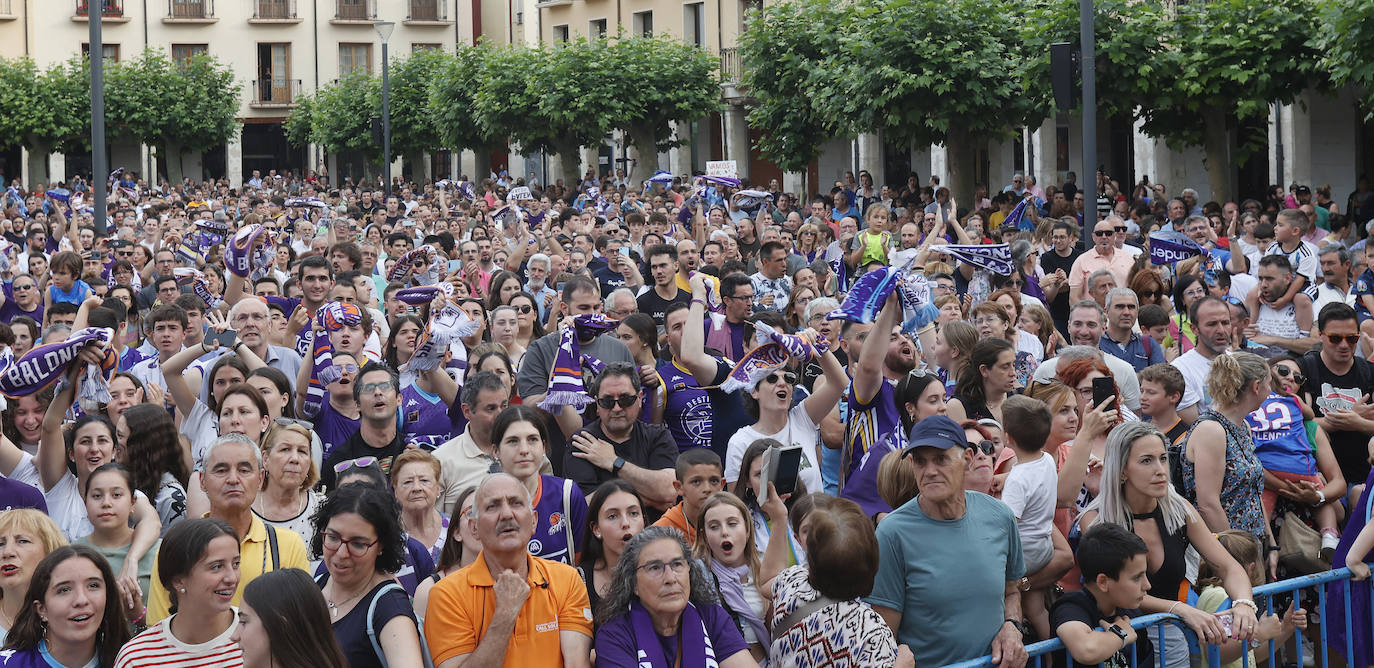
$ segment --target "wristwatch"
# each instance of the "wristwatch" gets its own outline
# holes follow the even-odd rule
[[[1019,591],[1024,592],[1029,591],[1031,587],[1030,582],[1028,577],[1023,577],[1017,581],[1017,587]]]
[[[1027,632],[1027,628],[1023,622],[1019,620],[1008,618],[1004,619],[1004,624],[1011,623],[1020,635],[1025,636]]]
[[[1128,636],[1126,632],[1117,624],[1113,624],[1106,629],[1121,639],[1123,647],[1126,645]]]
[[[626,462],[623,457],[618,457],[614,460],[611,471],[613,475],[618,475],[621,469],[625,466]]]

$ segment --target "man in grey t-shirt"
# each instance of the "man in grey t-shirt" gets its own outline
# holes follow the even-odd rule
[[[537,405],[547,392],[549,382],[560,341],[560,331],[554,331],[530,344],[516,377],[516,390],[525,405]],[[598,284],[593,280],[578,276],[567,282],[562,292],[559,310],[564,326],[571,326],[571,317],[584,313],[598,313],[602,311],[603,305]],[[634,366],[634,360],[626,346],[612,335],[603,334],[587,341],[580,341],[581,352],[606,364],[620,361]]]

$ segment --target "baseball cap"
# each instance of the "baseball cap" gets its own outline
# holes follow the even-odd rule
[[[1295,191],[1299,194],[1310,194],[1311,190],[1309,186],[1305,185],[1299,185]]]
[[[952,419],[943,415],[935,415],[924,419],[913,426],[908,434],[908,444],[904,453],[910,453],[915,447],[932,447],[944,450],[953,447],[967,448],[967,440],[963,429]]]

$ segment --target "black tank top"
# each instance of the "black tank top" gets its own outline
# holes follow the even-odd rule
[[[1161,506],[1157,505],[1151,513],[1141,514],[1132,514],[1132,521],[1154,520],[1162,543],[1164,557],[1158,570],[1147,572],[1151,587],[1150,594],[1162,599],[1173,600],[1186,600],[1186,551],[1189,545],[1186,524],[1173,533],[1167,533]]]

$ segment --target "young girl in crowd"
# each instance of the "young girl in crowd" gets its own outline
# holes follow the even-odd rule
[[[116,422],[116,438],[123,451],[132,480],[133,489],[152,499],[162,523],[163,535],[176,522],[187,516],[187,498],[185,486],[189,477],[178,434],[173,419],[166,409],[150,404],[138,404],[125,411]]]
[[[121,612],[114,575],[104,558],[92,548],[82,545],[60,546],[38,563],[24,598],[26,604],[10,630],[0,658],[0,666],[22,668],[55,666],[67,668],[124,666],[117,662],[116,655],[129,640],[128,624]]]
[[[756,660],[765,660],[770,637],[763,621],[768,618],[769,604],[762,592],[765,583],[760,581],[761,559],[760,552],[755,545],[754,526],[749,517],[749,511],[741,500],[733,494],[719,492],[712,495],[703,503],[694,550],[697,557],[705,562],[715,579],[725,607],[735,619]]]
[[[327,607],[323,597],[308,575],[298,569],[284,569],[263,574],[244,586],[242,603],[238,610],[238,623],[230,639],[241,649],[244,666],[270,666],[274,668],[344,668],[348,666],[331,629]]]
[[[578,528],[584,526],[587,515],[587,504],[579,487],[570,480],[539,473],[543,454],[548,451],[548,434],[545,423],[533,409],[519,405],[506,408],[496,418],[491,429],[491,438],[496,447],[502,471],[511,475],[524,484],[534,502],[536,526],[540,528],[538,550],[532,550],[533,556],[575,565],[575,554],[580,551],[582,536]]]
[[[87,545],[100,552],[116,573],[122,571],[134,538],[134,532],[129,523],[133,506],[134,488],[130,471],[118,463],[108,463],[95,470],[86,482],[85,499],[89,519],[94,528],[92,533],[79,539],[73,543]],[[127,613],[130,621],[140,628],[144,603],[147,599],[151,582],[151,575],[158,548],[156,543],[138,563],[136,588],[121,582],[120,587],[135,595]]]
[[[612,585],[611,578],[627,543],[645,527],[641,498],[629,482],[616,478],[604,482],[594,491],[587,515],[579,571],[586,583],[591,609],[596,610],[602,597],[606,596]]]
[[[1252,648],[1260,643],[1270,641],[1282,643],[1288,640],[1297,629],[1307,630],[1307,612],[1295,600],[1281,617],[1271,613],[1260,618],[1253,644],[1238,642],[1230,638],[1223,638],[1219,646],[1223,668],[1238,668],[1258,665]],[[1244,568],[1253,586],[1257,587],[1266,583],[1266,568],[1261,557],[1261,545],[1255,536],[1245,531],[1232,529],[1218,533],[1217,540],[1230,556]],[[1199,592],[1196,608],[1225,617],[1231,608],[1231,601],[1222,585],[1222,576],[1218,569],[1204,559],[1198,569],[1196,588]],[[1248,656],[1245,660],[1241,659],[1242,651]]]

